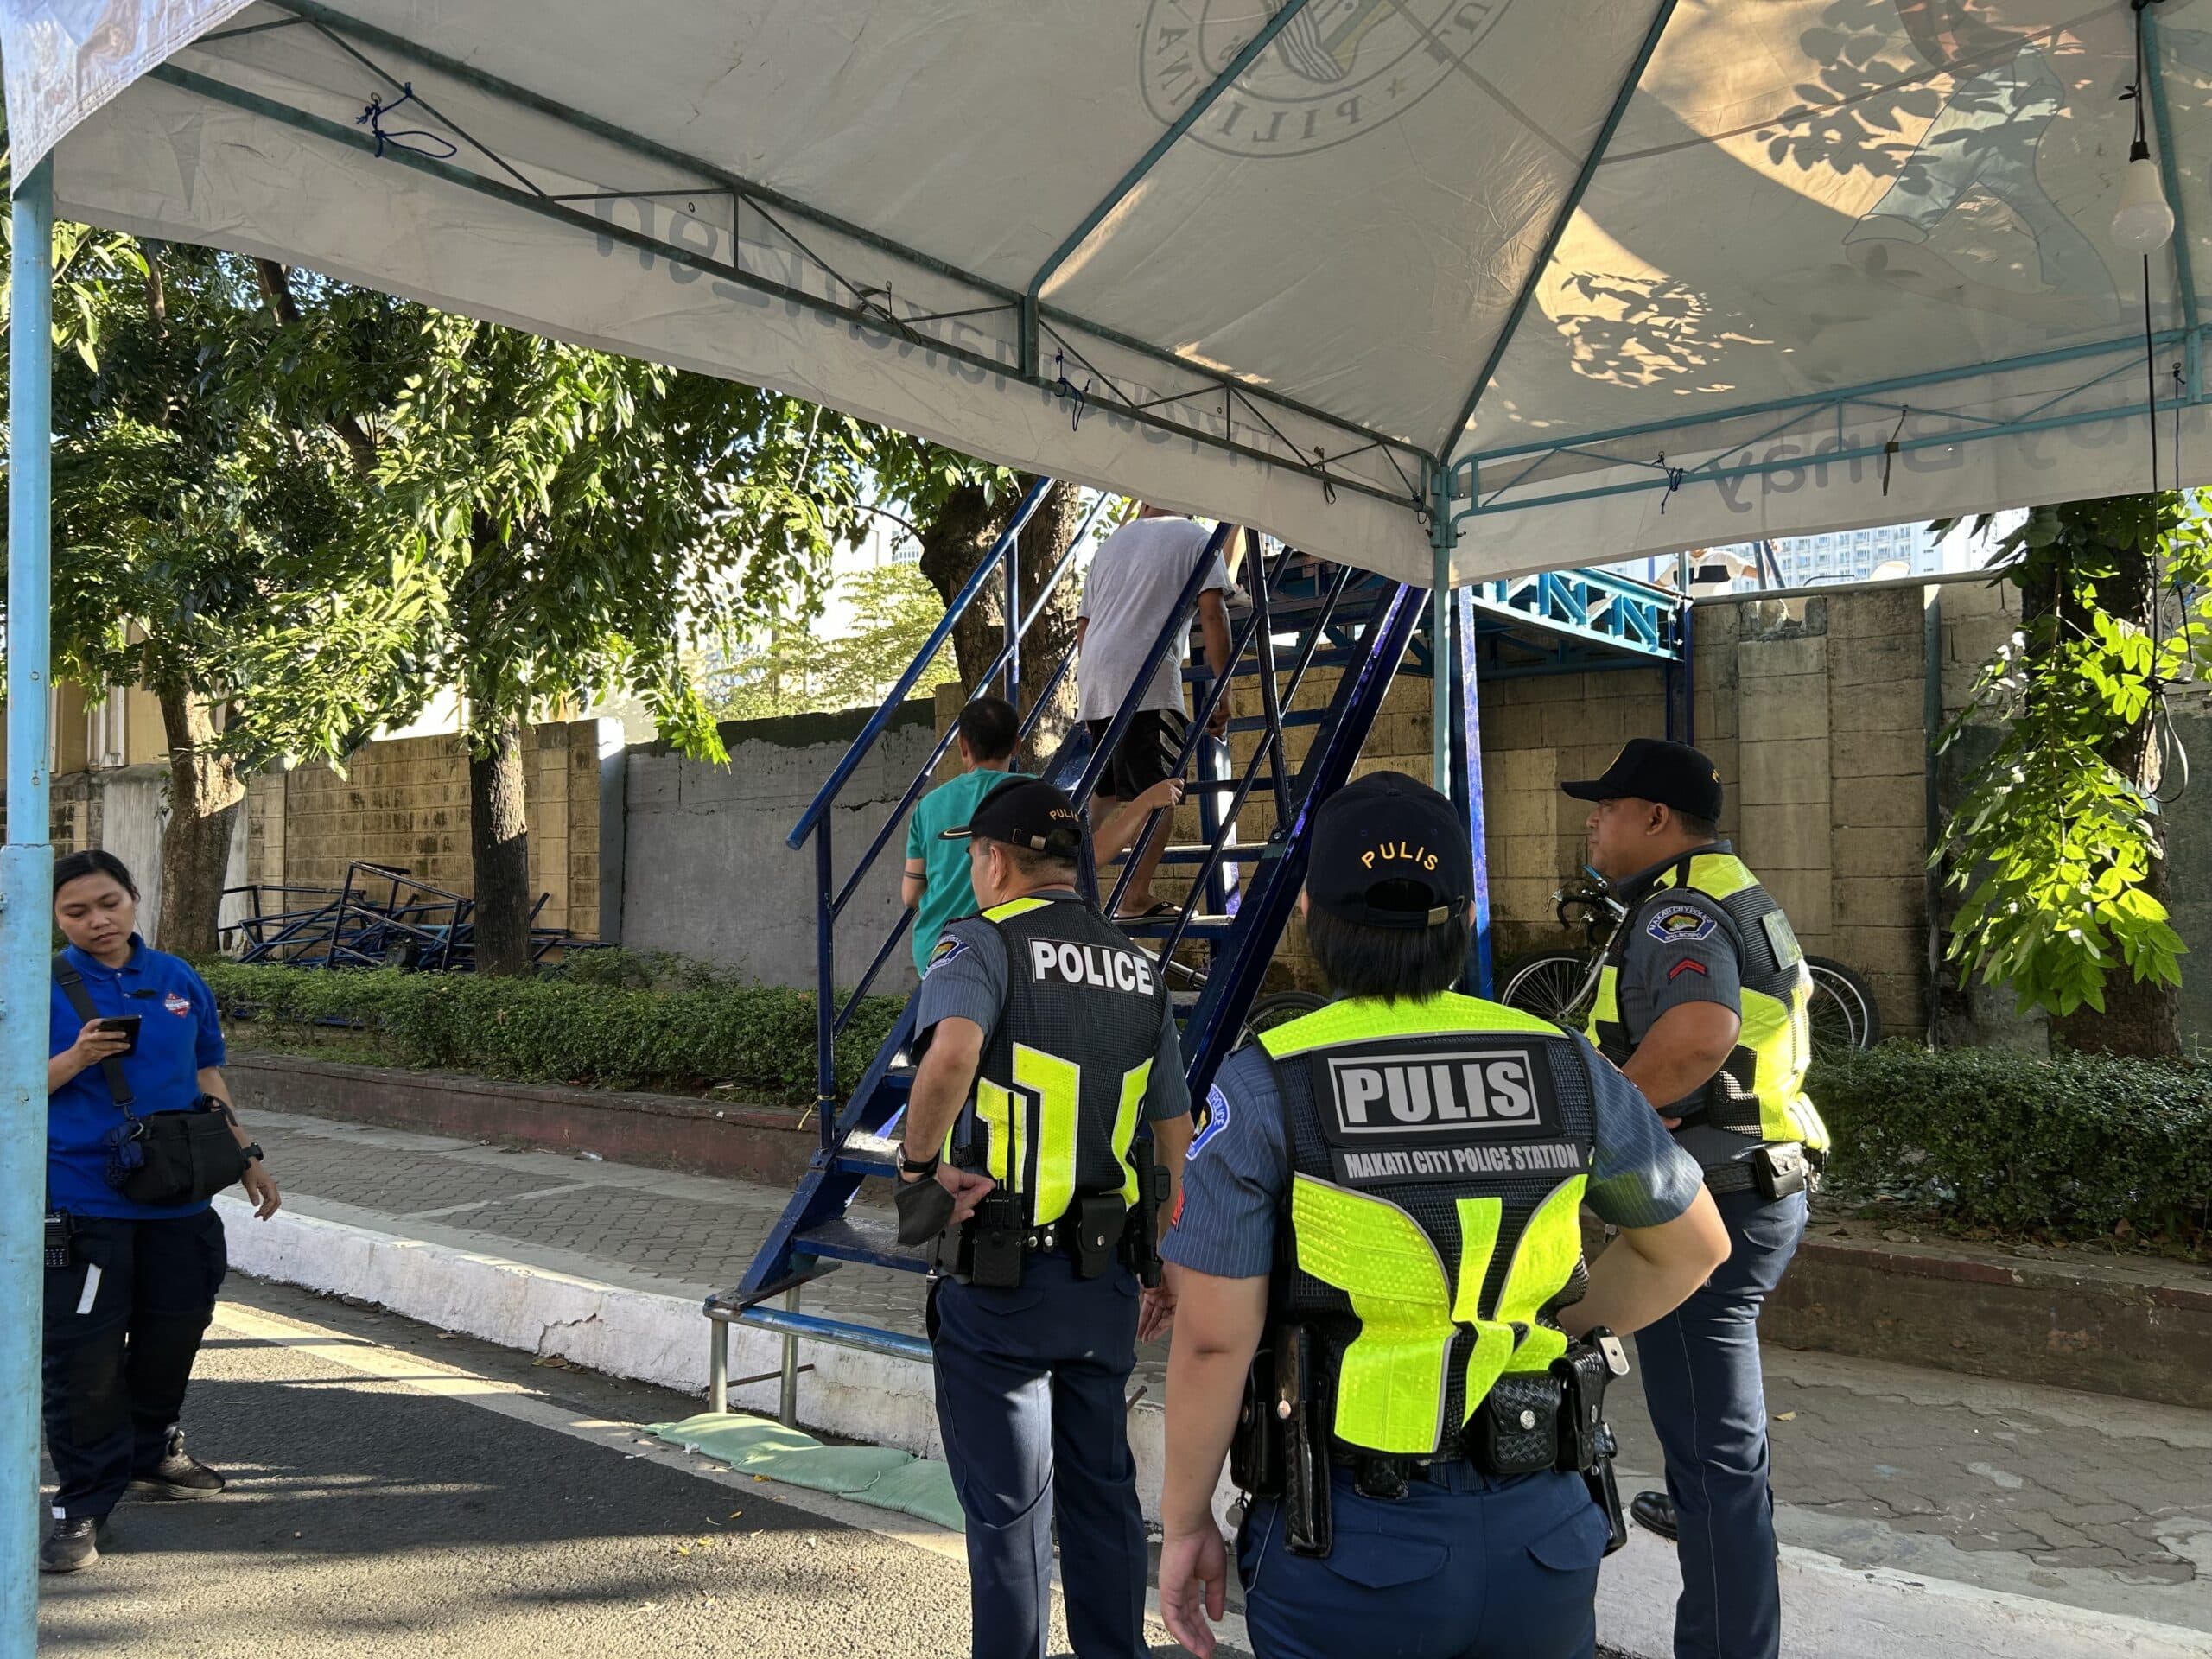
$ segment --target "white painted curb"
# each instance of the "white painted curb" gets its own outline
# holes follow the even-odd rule
[[[424,1323],[608,1374],[694,1394],[707,1386],[708,1325],[696,1300],[604,1284],[493,1255],[288,1211],[257,1223],[244,1201],[219,1196],[232,1266],[257,1277],[367,1301]],[[1813,1551],[1785,1547],[1782,1553],[1785,1659],[2212,1659],[2212,1638],[2195,1631],[1965,1585],[1886,1571],[1855,1571]],[[804,1357],[816,1367],[799,1387],[800,1417],[808,1427],[940,1458],[929,1367],[823,1345],[810,1345]],[[1607,1561],[1598,1597],[1600,1641],[1633,1655],[1672,1653],[1672,1611],[1680,1581],[1671,1548],[1632,1526],[1630,1546]],[[1160,1402],[1146,1398],[1130,1413],[1130,1435],[1145,1514],[1155,1519],[1165,1459]],[[779,1366],[780,1340],[760,1331],[732,1327],[731,1376],[770,1374]],[[733,1404],[772,1414],[778,1389],[774,1380],[731,1390]]]

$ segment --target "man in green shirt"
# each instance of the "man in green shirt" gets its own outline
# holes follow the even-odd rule
[[[941,832],[969,824],[982,798],[1010,778],[1029,776],[1011,769],[1020,728],[1015,709],[1004,698],[978,696],[963,710],[957,722],[956,746],[964,772],[925,795],[914,810],[907,831],[902,902],[916,911],[912,948],[918,973],[926,973],[931,956],[947,924],[976,913],[978,908],[969,880],[966,842],[943,840]],[[1184,791],[1179,780],[1158,783],[1119,807],[1094,836],[1094,858],[1103,866],[1127,849],[1153,810],[1178,805]]]

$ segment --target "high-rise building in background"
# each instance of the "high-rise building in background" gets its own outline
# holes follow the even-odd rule
[[[1793,587],[1869,580],[1884,564],[1900,563],[1905,568],[1888,575],[1925,575],[1943,569],[1942,552],[1925,524],[1908,524],[1778,539],[1771,545],[1782,586]],[[1756,560],[1754,547],[1745,543],[1718,550]]]
[[[1764,588],[1794,588],[1868,581],[1877,576],[1922,575],[1973,566],[1985,555],[1960,535],[1939,543],[1922,522],[1781,538],[1770,543],[1773,569],[1762,565],[1756,543],[1717,544],[1693,556],[1693,591],[1708,594]],[[1609,568],[1669,589],[1675,585],[1676,560],[1671,556],[1637,559]]]

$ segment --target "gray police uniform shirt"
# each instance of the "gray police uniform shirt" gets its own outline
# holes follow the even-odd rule
[[[1671,1008],[1688,1003],[1713,1002],[1741,1013],[1740,968],[1721,903],[1699,892],[1670,888],[1663,900],[1647,904],[1654,880],[1682,861],[1671,857],[1618,883],[1617,897],[1631,910],[1632,931],[1625,940],[1618,981],[1619,1017],[1632,1046],[1640,1044],[1654,1022]],[[1731,844],[1723,840],[1694,849],[1698,853],[1731,853]]]
[[[977,1024],[988,1039],[1000,1024],[1010,982],[1010,969],[1004,938],[995,925],[977,916],[948,925],[917,995],[916,1030],[917,1042],[944,1018],[961,1017]],[[1145,1096],[1145,1117],[1153,1122],[1189,1115],[1192,1106],[1172,1004],[1163,997],[1157,1051]],[[1034,896],[1044,898],[1074,898],[1071,889],[1050,889]]]
[[[1741,1016],[1741,967],[1720,901],[1695,891],[1669,889],[1665,899],[1649,903],[1653,881],[1682,860],[1670,857],[1619,882],[1616,896],[1630,909],[1631,931],[1623,944],[1617,992],[1619,1017],[1633,1052],[1661,1016],[1675,1007],[1699,1002],[1718,1003]],[[1749,1155],[1758,1139],[1732,1134],[1700,1122],[1679,1130],[1676,1141],[1708,1166]],[[1724,839],[1694,849],[1694,853],[1732,853],[1732,844]],[[1692,1103],[1705,1092],[1702,1085],[1685,1102],[1667,1104]]]
[[[1227,1060],[1208,1095],[1206,1116],[1186,1158],[1180,1207],[1160,1251],[1166,1260],[1184,1268],[1224,1278],[1256,1278],[1272,1273],[1276,1229],[1294,1171],[1272,1062],[1256,1043],[1239,1050]],[[1624,1228],[1658,1225],[1685,1212],[1702,1187],[1698,1165],[1677,1147],[1642,1094],[1579,1034],[1571,1034],[1590,1073],[1595,1100],[1595,1151],[1584,1200],[1605,1222]]]

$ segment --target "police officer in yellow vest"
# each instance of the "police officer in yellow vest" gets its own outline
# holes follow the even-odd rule
[[[1318,810],[1303,906],[1309,947],[1337,1001],[1232,1055],[1223,1067],[1185,1165],[1183,1201],[1163,1248],[1179,1299],[1167,1390],[1161,1600],[1169,1630],[1194,1654],[1211,1654],[1225,1591],[1226,1554],[1211,1507],[1225,1452],[1249,1503],[1236,1543],[1249,1634],[1261,1659],[1403,1656],[1573,1659],[1593,1652],[1595,1579],[1619,1515],[1605,1509],[1602,1386],[1627,1363],[1618,1339],[1687,1297],[1725,1255],[1726,1237],[1693,1162],[1671,1145],[1648,1103],[1580,1037],[1501,1005],[1453,994],[1467,958],[1473,874],[1465,826],[1447,799],[1406,775],[1384,772],[1347,785]],[[1586,1269],[1579,1218],[1584,1203],[1624,1231]]]
[[[1631,1509],[1640,1524],[1678,1541],[1684,1588],[1677,1605],[1675,1659],[1771,1659],[1780,1649],[1780,1610],[1757,1316],[1792,1257],[1805,1225],[1808,1163],[1826,1149],[1828,1135],[1802,1087],[1809,1059],[1808,969],[1787,917],[1717,832],[1724,790],[1709,758],[1690,746],[1639,738],[1630,742],[1600,779],[1561,785],[1567,795],[1595,804],[1588,817],[1588,861],[1628,909],[1605,958],[1589,1032],[1599,1048],[1659,1109],[1675,1141],[1702,1168],[1732,1241],[1729,1260],[1693,1298],[1638,1335],[1637,1355],[1647,1402],[1664,1452],[1668,1492],[1639,1494]]]
[[[1045,1659],[1052,1590],[1052,1533],[1058,1523],[1069,1632],[1077,1659],[1141,1659],[1147,1553],[1126,1425],[1125,1391],[1141,1325],[1152,1336],[1173,1310],[1160,1289],[1140,1290],[1139,1274],[1157,1281],[1151,1219],[1172,1198],[1190,1136],[1189,1099],[1172,1007],[1156,964],[1076,891],[1083,823],[1062,791],[1040,780],[1002,783],[947,837],[969,840],[969,877],[983,913],[947,927],[917,993],[917,1065],[899,1155],[901,1239],[916,1243],[951,1223],[930,1307],[939,1424],[965,1521],[976,1659]],[[1151,1123],[1152,1141],[1137,1140],[1140,1117]]]

